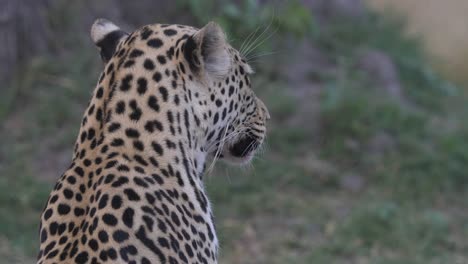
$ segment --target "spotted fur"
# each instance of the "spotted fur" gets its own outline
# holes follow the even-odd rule
[[[39,264],[76,263],[217,263],[218,244],[210,204],[205,192],[202,177],[210,160],[217,158],[239,164],[250,161],[254,152],[263,141],[266,133],[265,123],[269,116],[267,109],[250,88],[251,68],[237,51],[228,44],[220,27],[211,22],[201,29],[180,25],[152,24],[128,34],[107,20],[98,20],[94,25],[91,34],[106,64],[83,117],[71,165],[58,181],[51,193],[41,217]]]

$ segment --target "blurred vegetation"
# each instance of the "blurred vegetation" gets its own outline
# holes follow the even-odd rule
[[[268,5],[262,4],[258,1],[254,0],[241,0],[237,4],[231,1],[197,0],[179,1],[180,6],[187,7],[199,24],[204,24],[212,20],[216,21],[221,25],[228,35],[233,37],[234,45],[238,44],[242,44],[248,35],[259,36],[255,35],[262,26],[267,28],[270,26],[283,33],[294,34],[300,37],[305,35],[309,35],[315,30],[314,21],[310,12],[296,0],[290,1],[282,6]],[[214,18],[212,14],[217,14]]]
[[[260,36],[253,56],[274,53],[254,60],[257,74],[254,80],[254,90],[266,103],[273,117],[265,150],[249,168],[232,168],[221,165],[206,179],[209,194],[215,208],[215,217],[221,242],[220,263],[373,263],[382,264],[468,263],[466,236],[468,232],[467,194],[468,188],[468,128],[465,116],[468,99],[462,89],[451,84],[428,66],[426,55],[419,41],[403,36],[404,20],[396,16],[380,16],[369,10],[360,18],[331,17],[325,25],[298,1],[288,1],[285,5],[261,4],[257,1],[248,0],[235,4],[230,1],[177,1],[179,7],[192,15],[196,26],[214,19],[224,26],[235,47],[240,48],[246,39]],[[64,4],[56,7],[49,15],[61,37],[57,41],[57,46],[68,45],[65,54],[38,56],[17,75],[12,94],[0,108],[2,122],[0,150],[0,263],[31,263],[37,248],[37,231],[40,212],[54,181],[68,164],[81,117],[102,66],[97,53],[89,43],[84,49],[86,36],[65,30],[75,24],[72,8]],[[402,98],[392,96],[358,66],[360,57],[367,50],[376,50],[388,56],[395,66],[402,89]],[[318,97],[302,96],[283,73],[289,64],[296,63],[292,58],[304,41],[312,44],[328,64],[306,70],[306,87],[319,90]],[[301,107],[315,104],[317,113],[301,112]]]

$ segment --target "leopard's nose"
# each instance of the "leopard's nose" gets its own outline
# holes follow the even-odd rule
[[[264,116],[267,121],[271,119],[271,117],[269,112],[267,108],[263,102],[262,100],[261,102],[261,100],[257,98],[257,105],[262,109]]]
[[[264,108],[265,114],[265,118],[267,121],[271,119],[270,113],[269,112],[267,108],[266,107]]]

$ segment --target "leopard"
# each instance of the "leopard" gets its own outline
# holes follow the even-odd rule
[[[164,263],[218,263],[219,242],[215,228],[213,211],[205,188],[204,177],[213,162],[219,160],[239,166],[249,164],[264,142],[266,135],[266,125],[270,115],[265,105],[254,93],[251,81],[254,71],[241,53],[229,44],[225,33],[219,24],[210,22],[200,28],[176,24],[149,24],[128,33],[109,20],[100,18],[91,25],[91,38],[97,47],[104,66],[84,113],[74,148],[71,163],[53,187],[41,216],[39,231],[40,246],[37,260],[38,264],[65,263],[69,264],[126,263],[135,264]]]

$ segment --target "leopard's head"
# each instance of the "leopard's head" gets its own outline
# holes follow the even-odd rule
[[[211,22],[198,31],[192,36],[188,38],[184,48],[184,55],[196,77],[191,85],[192,89],[199,92],[206,104],[202,115],[206,123],[206,141],[208,145],[208,150],[214,157],[234,163],[241,164],[251,160],[255,152],[264,141],[266,134],[266,123],[270,116],[265,104],[255,95],[250,78],[254,73],[250,66],[238,51],[229,44],[222,29],[215,23]]]
[[[134,32],[129,35],[107,20],[98,20],[93,27],[92,36],[94,41],[101,51],[101,55],[106,63],[114,56],[122,53],[119,49],[131,54],[136,50],[143,52],[146,58],[153,61],[148,73],[145,62],[130,67],[140,67],[145,76],[152,76],[155,80],[155,70],[158,75],[155,85],[175,88],[169,89],[169,97],[178,94],[178,103],[168,106],[194,115],[195,122],[186,128],[194,138],[202,150],[213,157],[239,164],[245,163],[251,160],[255,152],[265,139],[266,131],[266,122],[270,117],[267,109],[263,102],[255,95],[250,79],[254,73],[252,69],[240,53],[229,44],[223,31],[220,26],[212,21],[200,29],[179,25],[164,25],[160,24],[148,25]]]

